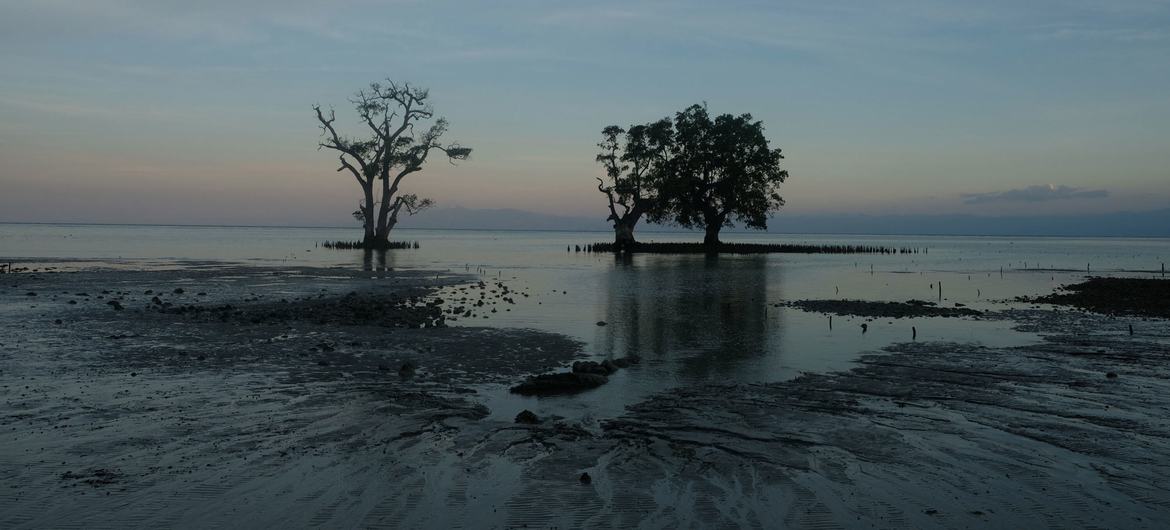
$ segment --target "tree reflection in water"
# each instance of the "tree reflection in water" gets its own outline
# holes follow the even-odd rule
[[[616,267],[608,274],[606,312],[609,329],[603,340],[604,348],[615,356],[635,354],[648,358],[657,358],[677,363],[678,375],[685,379],[702,380],[731,376],[746,360],[763,356],[769,349],[769,332],[776,332],[775,321],[781,312],[768,310],[769,272],[767,257],[759,255],[729,256],[710,255],[662,256],[623,256],[617,258]]]

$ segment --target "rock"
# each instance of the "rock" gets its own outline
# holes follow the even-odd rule
[[[590,484],[592,479],[590,475],[586,472],[585,472],[580,475],[579,479],[582,484]]]
[[[532,377],[509,390],[514,394],[543,396],[574,393],[580,392],[598,387],[608,382],[608,378],[603,375],[592,373],[550,373]]]
[[[53,322],[57,325],[61,325],[62,324],[62,320],[61,319],[57,319]]]
[[[607,322],[603,321],[599,321],[595,324],[598,326],[606,326],[607,324]]]
[[[1118,374],[1117,374],[1114,372],[1108,372],[1105,376],[1109,379],[1114,379],[1118,378]]]
[[[610,375],[613,371],[617,371],[615,366],[613,370],[608,369],[602,364],[592,361],[579,361],[572,364],[572,372],[575,373],[596,374],[605,376]]]
[[[525,409],[518,414],[515,418],[514,422],[520,424],[536,424],[541,423],[539,419],[534,413],[529,410]]]
[[[182,294],[186,291],[182,288],[177,288],[173,290],[174,295],[175,294]]]
[[[400,366],[399,371],[399,375],[403,377],[408,377],[413,376],[417,368],[416,364],[412,361],[406,361]]]
[[[609,375],[617,371],[619,368],[613,360],[606,359],[601,362],[601,367],[606,370]]]
[[[33,297],[37,296],[37,293],[35,292],[28,292],[27,291],[26,296]]]
[[[125,308],[117,301],[112,300],[107,302],[107,305],[110,305],[113,309],[117,311],[121,311]]]

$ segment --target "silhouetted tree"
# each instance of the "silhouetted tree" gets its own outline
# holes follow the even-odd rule
[[[740,115],[723,114],[711,120],[705,104],[688,107],[675,115],[669,160],[663,169],[667,174],[662,177],[662,213],[684,227],[704,227],[705,233],[704,244],[718,246],[720,230],[738,220],[750,228],[766,230],[768,215],[785,204],[778,192],[778,186],[788,177],[788,172],[780,168],[781,149],[770,149],[762,122],[754,121],[749,113]]]
[[[653,123],[632,126],[627,130],[615,125],[609,126],[602,130],[603,140],[597,146],[602,149],[595,159],[605,167],[607,179],[597,178],[599,191],[606,195],[610,214],[608,220],[612,222],[615,232],[615,245],[619,251],[628,248],[635,243],[634,230],[642,216],[655,210],[659,203],[661,168],[666,163],[671,137],[671,125],[669,120],[664,119]]]
[[[332,109],[325,113],[318,104],[313,107],[320,125],[323,139],[318,147],[337,151],[341,166],[336,171],[348,171],[359,184],[363,193],[363,199],[354,215],[364,226],[363,246],[367,248],[386,248],[389,243],[389,234],[398,221],[399,214],[403,211],[411,215],[431,206],[433,201],[411,194],[400,194],[400,185],[405,177],[422,169],[432,151],[439,151],[451,161],[468,159],[472,149],[454,143],[443,145],[440,140],[447,130],[448,122],[440,117],[424,129],[423,124],[434,117],[427,90],[387,80],[386,84],[372,83],[367,90],[360,91],[350,100],[368,131],[368,137],[354,138],[339,135],[334,126],[335,114]]]

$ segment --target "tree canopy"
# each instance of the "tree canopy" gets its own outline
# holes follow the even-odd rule
[[[705,243],[717,245],[720,228],[739,222],[748,228],[766,229],[769,214],[784,205],[778,186],[789,176],[780,166],[783,156],[780,149],[770,148],[762,122],[754,120],[750,114],[724,114],[711,118],[705,104],[691,106],[669,118],[627,128],[608,126],[602,132],[601,152],[595,158],[605,169],[608,180],[599,178],[599,190],[606,195],[618,247],[633,242],[633,228],[643,214],[652,222],[671,223],[690,228],[701,227],[706,230]]]
[[[779,192],[779,185],[787,179],[788,172],[780,167],[780,161],[784,158],[779,148],[770,148],[762,122],[753,120],[750,114],[733,115],[723,114],[711,119],[705,105],[693,105],[675,115],[671,162],[667,166],[669,174],[664,180],[667,189],[661,212],[683,227],[704,227],[707,231],[706,243],[718,243],[718,230],[737,221],[749,228],[766,229],[769,214],[783,206],[784,201]]]
[[[334,110],[325,111],[318,105],[313,106],[323,137],[318,147],[337,152],[340,165],[337,172],[348,172],[359,184],[364,196],[353,216],[363,224],[365,232],[363,245],[369,248],[384,248],[401,212],[411,214],[431,206],[432,200],[400,192],[400,186],[407,176],[422,170],[432,152],[439,151],[451,161],[468,159],[472,150],[457,143],[442,143],[441,139],[448,129],[448,122],[443,118],[434,119],[434,111],[430,103],[428,90],[387,80],[385,84],[374,82],[367,89],[360,91],[350,100],[367,132],[361,137],[350,137],[339,134],[335,127],[336,116]],[[431,118],[430,126],[422,127]]]
[[[650,124],[630,126],[627,130],[617,126],[609,126],[602,130],[603,140],[597,146],[602,150],[595,158],[605,169],[608,180],[599,177],[599,191],[606,195],[610,214],[608,218],[614,224],[617,243],[624,244],[633,243],[633,230],[642,216],[656,211],[662,184],[661,179],[665,174],[662,167],[668,161],[668,152],[671,140],[671,123],[665,119]]]

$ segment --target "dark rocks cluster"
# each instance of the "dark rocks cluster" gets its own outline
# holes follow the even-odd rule
[[[499,281],[488,284],[481,280],[474,284],[457,287],[454,293],[450,295],[451,303],[444,311],[452,321],[462,318],[488,318],[490,313],[497,313],[501,305],[516,305],[517,296],[526,298],[530,296],[527,292],[514,290],[504,283]],[[512,311],[505,306],[503,311]]]
[[[109,469],[103,468],[80,472],[67,471],[61,475],[61,481],[73,481],[74,486],[82,484],[88,485],[92,487],[98,487],[112,485],[122,478],[122,473],[115,469]]]
[[[374,325],[405,328],[432,328],[446,326],[440,299],[429,299],[417,293],[381,295],[352,292],[344,296],[335,298],[307,298],[259,305],[235,306],[231,304],[214,305],[196,304],[173,305],[155,297],[151,302],[160,312],[205,317],[225,322],[236,321],[258,324],[282,323],[293,321],[307,321],[322,325],[332,324],[343,325]]]
[[[571,372],[549,373],[531,377],[522,383],[511,388],[512,393],[527,395],[544,396],[576,393],[598,387],[608,382],[608,377],[619,369],[640,363],[640,358],[634,354],[626,357],[599,362],[589,361],[579,361],[574,363]]]
[[[1147,278],[1116,278],[1094,277],[1083,283],[1063,286],[1061,292],[1039,297],[1020,297],[1021,301],[1071,306],[1081,309],[1105,314],[1120,315],[1133,315],[1163,318],[1170,318],[1170,280]]]
[[[877,318],[934,317],[951,317],[974,316],[982,315],[982,312],[963,307],[959,303],[954,307],[942,307],[933,302],[917,300],[910,300],[906,302],[892,302],[849,300],[800,300],[789,302],[785,304],[805,311],[844,316],[855,316]]]
[[[712,253],[735,254],[789,253],[802,254],[907,254],[928,253],[927,248],[907,247],[893,247],[869,245],[838,245],[737,243],[723,242],[714,247],[699,242],[637,242],[620,246],[616,243],[596,243],[571,247],[574,252],[612,253],[624,250],[630,252],[674,254],[703,254]]]

